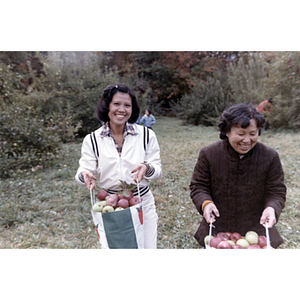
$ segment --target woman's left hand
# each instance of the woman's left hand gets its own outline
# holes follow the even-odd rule
[[[141,182],[141,181],[144,177],[146,173],[147,169],[147,166],[143,164],[139,164],[130,172],[132,173],[137,173],[135,174],[134,174],[133,179],[136,182]]]
[[[276,223],[276,219],[275,212],[274,208],[270,207],[266,207],[263,212],[260,220],[260,224],[261,224],[266,227],[267,223],[268,224],[268,228],[271,228]]]

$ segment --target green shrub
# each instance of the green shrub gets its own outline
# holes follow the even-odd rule
[[[0,116],[0,177],[8,177],[22,170],[34,167],[38,165],[43,165],[54,158],[59,148],[60,138],[51,117],[45,115],[43,119],[35,112],[35,107],[29,106],[24,102],[15,101],[9,104],[2,103],[1,107]]]
[[[279,52],[272,64],[272,68],[270,68],[270,90],[273,96],[273,102],[269,119],[272,128],[300,129],[300,52]]]
[[[224,78],[220,71],[216,71],[215,76],[213,77],[208,77],[206,81],[201,81],[195,84],[191,89],[191,93],[184,96],[178,104],[174,104],[173,108],[178,117],[180,117],[186,123],[197,125],[201,124],[206,126],[210,126],[215,125],[221,114],[228,104],[230,99],[228,92],[226,89],[226,81],[222,82]]]
[[[48,52],[47,57],[39,54],[39,58],[43,63],[46,76],[42,76],[35,81],[35,88],[38,90],[43,90],[48,96],[41,110],[45,113],[50,110],[58,112],[62,115],[66,115],[71,116],[71,123],[74,128],[77,128],[76,132],[81,136],[85,136],[88,133],[96,129],[100,126],[100,122],[95,118],[95,107],[99,100],[102,92],[107,85],[116,83],[120,80],[117,69],[101,71],[100,66],[99,56],[91,52]]]
[[[258,104],[262,101],[268,98],[268,93],[267,82],[268,84],[267,75],[267,64],[262,55],[255,53],[253,55],[248,57],[248,61],[246,63],[243,58],[240,58],[237,63],[231,63],[228,69],[228,83],[230,86],[232,102],[235,103],[251,103]]]

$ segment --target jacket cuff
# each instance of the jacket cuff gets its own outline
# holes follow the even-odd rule
[[[147,170],[145,174],[145,177],[151,177],[155,172],[155,168],[151,165],[145,162],[141,164],[144,164],[147,168]]]
[[[78,178],[83,184],[84,182],[84,178],[82,174],[82,173],[83,172],[79,173]]]
[[[202,208],[202,212],[203,212],[206,205],[210,203],[212,203],[214,202],[210,200],[206,200],[202,203],[201,210]]]

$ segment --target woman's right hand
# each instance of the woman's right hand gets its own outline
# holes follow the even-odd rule
[[[207,203],[209,204],[205,205],[203,213],[203,216],[208,224],[209,223],[212,221],[212,223],[216,221],[216,216],[219,217],[220,215],[218,210],[214,203]]]
[[[93,190],[94,190],[96,186],[95,183],[96,178],[95,177],[90,171],[82,171],[81,173],[84,179],[84,182],[88,190],[92,189]]]

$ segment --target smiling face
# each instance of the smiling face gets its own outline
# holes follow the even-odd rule
[[[250,125],[246,128],[242,128],[239,123],[236,127],[232,127],[230,132],[225,135],[229,138],[228,139],[230,144],[236,152],[237,152],[241,155],[243,155],[250,151],[256,144],[258,140],[259,133],[259,129],[258,129],[256,120],[252,119],[250,121]]]
[[[119,127],[120,126],[125,126],[125,124],[130,117],[132,113],[132,100],[129,94],[120,92],[116,92],[112,98],[112,100],[109,105],[109,111],[108,116],[110,120],[110,125]]]

